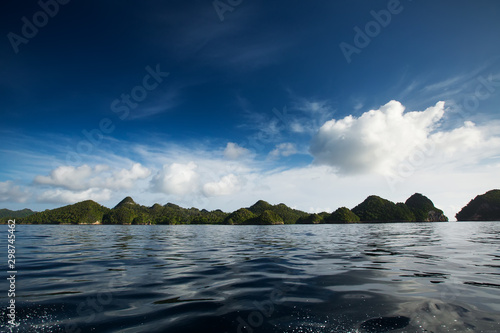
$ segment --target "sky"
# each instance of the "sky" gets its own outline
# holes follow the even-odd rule
[[[291,1],[230,0],[178,1],[111,1],[43,0],[3,2],[0,18],[0,208],[44,210],[91,199],[111,208],[127,195],[144,205],[175,203],[182,206],[229,211],[249,206],[260,199],[310,212],[332,211],[342,206],[352,208],[372,193],[396,202],[403,202],[416,191],[427,196],[451,218],[475,196],[500,186],[500,19],[500,3],[495,0],[464,1],[397,0]]]

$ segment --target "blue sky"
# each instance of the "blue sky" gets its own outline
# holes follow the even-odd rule
[[[144,1],[140,2],[43,0],[23,3],[8,2],[1,12],[0,28],[4,36],[0,45],[0,206],[13,209],[28,207],[41,210],[92,198],[110,208],[128,194],[144,205],[170,202],[199,208],[233,210],[261,199],[310,211],[333,210],[343,205],[351,208],[372,193],[401,202],[415,192],[425,193],[451,217],[474,196],[499,186],[500,123],[499,119],[500,91],[500,4],[496,1],[298,1]]]

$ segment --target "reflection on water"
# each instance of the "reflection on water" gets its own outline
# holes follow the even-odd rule
[[[500,318],[500,283],[500,223],[460,223],[410,224],[389,224],[272,226],[19,226],[16,237],[18,277],[16,284],[17,315],[21,324],[14,332],[353,332],[496,332]],[[5,306],[2,308],[1,332],[6,330]],[[1,293],[0,300],[6,305],[6,293]],[[5,248],[7,237],[2,237],[0,245]],[[7,283],[2,280],[0,286],[7,291]]]

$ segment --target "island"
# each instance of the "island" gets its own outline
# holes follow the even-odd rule
[[[0,223],[6,223],[9,218],[16,218],[16,223],[35,224],[83,224],[128,225],[173,225],[186,224],[245,225],[315,224],[377,223],[396,222],[444,222],[448,221],[442,210],[435,207],[432,201],[420,193],[416,193],[404,202],[396,203],[372,194],[361,203],[353,208],[341,207],[331,213],[325,212],[312,214],[289,207],[282,203],[273,205],[263,200],[259,200],[252,206],[239,209],[233,212],[224,212],[220,210],[209,211],[205,209],[191,208],[184,208],[172,203],[168,203],[164,205],[156,204],[149,207],[138,204],[130,197],[126,197],[111,209],[101,205],[94,201],[88,200],[54,209],[37,212],[26,210],[16,212],[6,211],[0,219]]]
[[[495,189],[482,194],[477,196],[473,199],[455,215],[457,221],[500,221],[500,190]]]

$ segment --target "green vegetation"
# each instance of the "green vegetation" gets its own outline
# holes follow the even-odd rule
[[[257,217],[249,220],[245,221],[245,224],[260,225],[267,225],[284,224],[282,217],[273,211],[269,210],[265,210],[264,212]]]
[[[415,193],[404,203],[409,207],[413,213],[415,217],[416,221],[433,222],[438,221],[443,222],[448,221],[448,218],[444,215],[443,211],[435,207],[432,201],[426,197],[419,193]]]
[[[118,208],[132,206],[137,206],[138,204],[130,197],[126,197],[113,208]]]
[[[358,216],[361,221],[372,222],[404,222],[415,221],[415,216],[405,204],[400,203],[396,204],[388,200],[373,195],[369,197],[359,205],[352,209],[352,212]]]
[[[227,213],[220,210],[211,211],[194,208],[184,208],[169,202],[165,205],[155,204],[150,207],[139,205],[130,197],[126,197],[111,209],[104,207],[93,201],[89,200],[59,208],[36,213],[26,210],[20,212],[33,215],[15,219],[20,223],[43,224],[111,224],[156,225],[199,224],[239,225],[252,224],[264,225],[287,224],[313,224],[336,223],[380,222],[435,221],[448,221],[441,210],[436,208],[430,200],[417,192],[404,203],[395,203],[377,196],[370,196],[362,203],[351,210],[345,207],[341,207],[331,214],[326,212],[315,214],[311,214],[291,208],[282,203],[274,205],[262,200],[247,208],[241,208],[231,213]],[[484,200],[495,197],[497,193],[487,195]],[[9,210],[1,210],[2,213],[11,214]]]
[[[306,213],[289,207],[282,203],[273,206],[265,201],[260,200],[252,206],[247,209],[251,212],[256,215],[261,215],[264,211],[268,210],[273,212],[280,216],[284,224],[295,224],[299,218],[305,217],[310,215]]]
[[[85,201],[55,209],[36,213],[24,218],[23,218],[15,222],[34,224],[91,224],[97,222],[101,222],[103,218],[103,215],[110,211],[109,209],[91,200]]]
[[[257,215],[259,215],[263,213],[264,211],[268,210],[272,210],[273,206],[267,202],[263,200],[260,200],[250,207],[247,208],[249,211]]]
[[[21,218],[23,218],[34,214],[35,212],[29,209],[24,209],[16,211],[11,210],[7,209],[0,209],[0,224],[7,224],[8,220],[15,219],[17,223],[17,221]]]
[[[472,200],[456,214],[457,221],[500,221],[500,190],[497,189],[486,192],[485,194],[477,196]]]
[[[137,223],[143,216],[140,211],[141,210],[134,207],[126,207],[122,206],[122,207],[115,208],[111,210],[103,216],[102,224],[131,224],[136,219]]]
[[[103,224],[159,224],[171,225],[184,224],[222,224],[228,214],[221,211],[217,210],[211,212],[206,210],[201,211],[196,208],[191,208],[187,209],[171,203],[168,203],[163,206],[156,204],[151,207],[142,206],[134,202],[132,198],[127,197],[118,204],[103,217]]]
[[[236,211],[232,213],[224,220],[224,224],[235,225],[244,224],[248,221],[257,217],[256,215],[249,210],[245,208],[241,208]]]
[[[26,217],[35,213],[35,212],[29,209],[26,208],[21,210],[15,211],[7,209],[0,209],[0,218],[19,218]]]
[[[279,204],[274,206],[270,209],[282,217],[284,224],[295,224],[299,218],[304,217],[309,215],[309,214],[299,210],[293,209],[289,207],[282,203]]]
[[[359,216],[352,212],[352,211],[345,207],[340,207],[342,208],[339,208],[334,212],[325,218],[325,223],[355,223],[360,221],[360,220]]]
[[[191,224],[222,224],[224,220],[227,216],[228,214],[220,210],[216,210],[212,211],[202,210],[200,214],[193,217],[192,221],[191,219]]]
[[[296,222],[296,224],[318,224],[323,223],[324,218],[325,217],[320,214],[318,214],[314,213],[306,216],[300,217]]]
[[[370,196],[362,203],[351,210],[359,217],[361,221],[372,222],[441,222],[448,221],[448,218],[444,215],[442,210],[436,208],[430,199],[418,193],[416,193],[409,198],[405,203],[395,203],[377,196]]]

